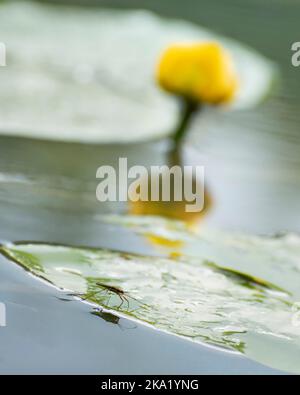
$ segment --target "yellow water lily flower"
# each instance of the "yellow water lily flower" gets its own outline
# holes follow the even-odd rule
[[[157,78],[158,82],[162,88],[172,93],[183,96],[192,100],[210,104],[219,104],[231,101],[237,90],[238,84],[238,80],[233,61],[229,53],[221,45],[216,42],[201,42],[203,43],[189,44],[173,45],[166,49],[159,62],[157,70]]]

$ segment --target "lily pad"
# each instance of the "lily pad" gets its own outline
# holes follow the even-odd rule
[[[299,261],[300,237],[290,235],[280,238],[264,238],[223,234],[197,234],[187,229],[184,224],[157,219],[143,218],[136,220],[126,217],[120,226],[131,226],[161,253],[155,256],[148,256],[102,249],[81,248],[40,243],[16,243],[1,247],[1,252],[37,276],[64,290],[63,298],[71,300],[73,294],[98,306],[99,311],[124,315],[164,331],[198,342],[204,342],[243,353],[256,360],[276,368],[299,373],[300,329],[297,324],[299,291],[300,267]],[[232,264],[225,262],[231,256]]]
[[[126,11],[65,7],[11,1],[0,5],[0,39],[7,47],[7,67],[0,67],[0,133],[59,140],[89,142],[133,141],[164,136],[174,129],[178,114],[178,104],[175,98],[160,91],[154,80],[154,72],[160,52],[170,43],[185,41],[218,40],[231,51],[236,63],[240,78],[240,91],[233,107],[247,107],[257,104],[270,89],[274,75],[274,65],[261,55],[237,42],[217,35],[204,28],[179,20],[166,20],[146,11]]]

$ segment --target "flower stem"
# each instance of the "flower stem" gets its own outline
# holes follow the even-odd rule
[[[182,112],[181,116],[180,121],[174,134],[173,135],[173,139],[175,143],[176,147],[179,147],[186,132],[190,124],[193,117],[200,107],[199,103],[196,102],[188,99],[183,99],[182,102]]]

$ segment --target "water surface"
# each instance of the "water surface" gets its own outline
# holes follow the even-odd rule
[[[200,343],[204,342],[236,351],[274,368],[299,373],[300,327],[295,319],[297,308],[295,304],[300,298],[299,284],[300,276],[300,238],[295,235],[287,235],[277,239],[215,234],[206,232],[203,236],[190,231],[182,224],[155,219],[115,218],[106,221],[119,221],[120,226],[130,227],[145,238],[149,244],[160,251],[160,256],[149,256],[105,249],[80,248],[38,243],[25,243],[9,244],[1,249],[4,254],[36,275],[66,291],[64,298],[70,299],[76,295],[99,306],[98,316],[104,308],[148,324],[164,331],[175,334]]]

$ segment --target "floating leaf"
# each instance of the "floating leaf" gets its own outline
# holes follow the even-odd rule
[[[298,258],[300,250],[300,240],[292,236],[276,239],[258,238],[224,234],[222,238],[208,232],[205,237],[191,232],[179,223],[161,220],[144,219],[136,220],[127,217],[119,226],[130,226],[149,241],[149,231],[170,240],[182,240],[181,253],[172,255],[172,243],[159,246],[166,249],[166,256],[146,256],[102,249],[75,248],[65,246],[41,244],[15,244],[2,247],[1,252],[36,275],[64,290],[66,294],[76,295],[97,305],[104,309],[104,313],[112,311],[117,315],[125,315],[154,326],[159,329],[196,341],[205,342],[242,352],[258,361],[283,370],[299,373],[300,330],[293,322],[295,311],[293,307],[299,295],[300,264]],[[235,262],[230,268],[224,268],[225,262],[230,255]],[[213,262],[209,259],[213,249],[216,257]],[[257,275],[258,271],[265,274],[262,278]],[[281,272],[285,273],[283,284],[281,277]],[[272,283],[267,281],[271,277]]]

